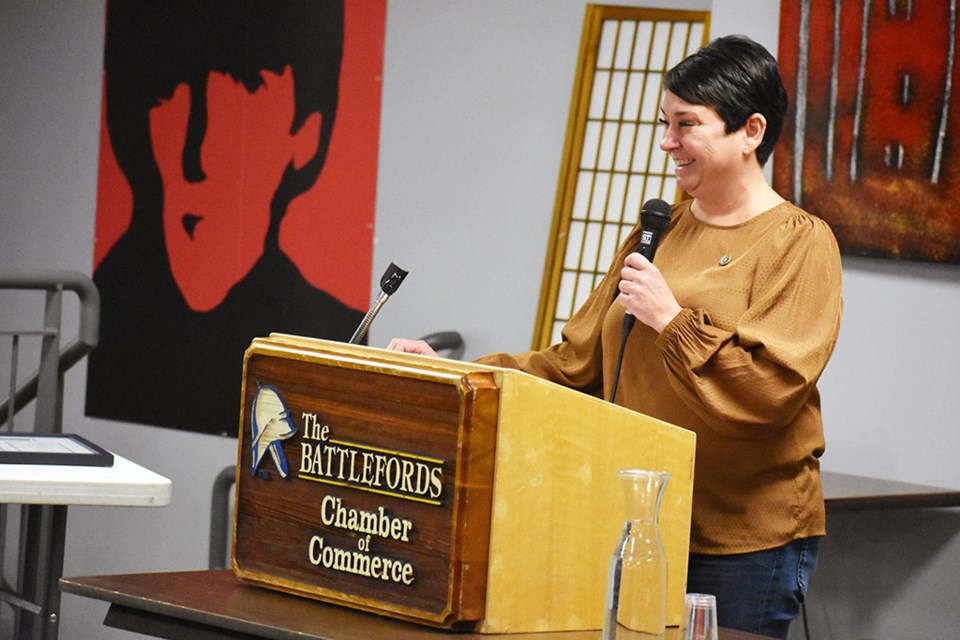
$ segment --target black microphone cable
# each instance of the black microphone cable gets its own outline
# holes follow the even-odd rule
[[[622,338],[619,350],[617,362],[609,402],[614,403],[618,386],[619,380],[625,349],[626,342],[635,319],[630,313],[625,313],[623,323]]]

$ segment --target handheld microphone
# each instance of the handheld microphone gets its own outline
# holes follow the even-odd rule
[[[639,244],[636,251],[652,262],[658,246],[661,235],[668,228],[671,217],[671,206],[664,200],[655,198],[649,200],[643,204],[640,217],[641,223],[641,234]],[[625,315],[623,327],[625,336],[631,330],[635,322],[635,317],[627,311]]]
[[[358,344],[365,336],[369,327],[385,302],[398,288],[408,273],[391,262],[389,266],[382,276],[380,282],[381,292],[365,316],[349,341],[349,344]]]
[[[671,217],[671,206],[664,200],[656,198],[649,200],[643,204],[640,217],[641,225],[641,234],[639,244],[636,251],[652,262],[662,234],[668,228]],[[622,338],[609,402],[614,402],[617,390],[621,367],[627,338],[635,323],[635,318],[628,310],[624,316],[622,330]]]
[[[652,262],[661,236],[669,225],[671,217],[671,206],[663,199],[651,199],[643,204],[640,217],[641,223],[641,235],[637,252]]]

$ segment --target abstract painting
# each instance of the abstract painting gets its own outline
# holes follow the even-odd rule
[[[917,3],[912,0],[782,0],[778,58],[791,101],[787,121],[774,157],[774,185],[782,195],[830,223],[845,254],[960,264],[960,112],[953,80],[956,72],[956,0]]]

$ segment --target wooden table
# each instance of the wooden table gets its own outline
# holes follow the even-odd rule
[[[835,472],[823,472],[822,476],[827,514],[844,512],[892,509],[917,508],[960,507],[960,490],[950,489]]]
[[[171,640],[187,639],[203,640],[469,640],[599,640],[600,630],[555,633],[491,634],[460,633],[434,629],[244,584],[237,579],[231,570],[113,575],[61,579],[61,591],[109,602],[110,607],[104,623],[108,626]],[[763,636],[723,629],[717,640],[762,640]],[[676,629],[669,629],[665,640],[679,640],[682,634]]]
[[[599,630],[556,633],[527,633],[520,635],[489,635],[443,631],[251,586],[238,581],[231,570],[204,571],[117,575],[65,578],[60,581],[61,591],[108,602],[110,606],[105,625],[165,639],[230,640],[369,640],[380,638],[405,640],[599,640]],[[824,489],[829,513],[874,509],[939,507],[960,506],[960,491],[831,472],[824,472]],[[718,640],[759,640],[761,636],[721,628]],[[680,640],[680,632],[669,628],[666,640]]]
[[[833,514],[896,509],[911,509],[960,507],[960,491],[933,486],[880,479],[871,477],[835,472],[823,471],[822,478],[826,509],[828,517]],[[806,626],[806,601],[801,605],[805,613],[800,620]]]
[[[21,611],[16,638],[54,640],[58,637],[60,597],[58,582],[62,572],[66,528],[67,508],[72,505],[104,506],[157,507],[169,505],[171,497],[171,484],[170,480],[115,454],[114,465],[107,467],[60,465],[0,464],[0,503],[24,505],[20,513],[25,526],[23,553],[18,560],[23,579],[18,591],[5,590],[0,583],[0,598]],[[0,532],[0,554],[4,551],[3,538]]]

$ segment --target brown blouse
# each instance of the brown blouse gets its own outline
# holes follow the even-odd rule
[[[660,335],[638,321],[626,344],[616,401],[629,408],[697,432],[691,543],[692,552],[730,554],[776,547],[797,538],[825,534],[825,518],[818,459],[825,450],[817,382],[833,350],[839,330],[841,311],[841,263],[835,238],[825,222],[786,202],[736,226],[720,227],[697,221],[686,202],[674,206],[670,228],[661,239],[654,261],[683,308]],[[638,245],[639,227],[624,242],[602,282],[563,329],[561,342],[541,351],[485,356],[481,362],[518,369],[585,392],[609,397],[621,341],[624,310],[615,300],[624,257]]]

